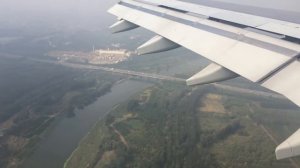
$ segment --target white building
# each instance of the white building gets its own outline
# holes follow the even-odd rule
[[[95,50],[95,53],[100,56],[104,55],[107,56],[111,56],[120,57],[129,56],[129,52],[128,54],[127,50],[113,50],[107,49],[109,50],[105,50],[99,49],[101,50]]]

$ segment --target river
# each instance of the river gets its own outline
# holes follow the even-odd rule
[[[75,116],[71,118],[66,118],[62,117],[57,119],[52,125],[45,133],[42,137],[42,140],[38,143],[36,148],[32,154],[25,161],[22,168],[62,168],[65,161],[76,148],[81,139],[85,136],[98,120],[102,119],[114,106],[125,101],[132,96],[145,88],[151,85],[148,83],[130,80],[127,80],[116,84],[113,86],[110,92],[103,96],[98,98],[95,102],[90,105],[86,106],[84,109],[75,111]]]

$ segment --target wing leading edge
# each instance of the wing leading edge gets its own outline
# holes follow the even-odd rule
[[[298,24],[235,12],[192,4],[174,0],[167,0],[162,2],[145,0],[123,0],[110,9],[109,12],[122,19],[110,28],[116,32],[129,30],[128,26],[132,28],[141,27],[145,28],[157,34],[158,35],[137,49],[143,54],[165,51],[182,46],[212,61],[213,63],[186,81],[188,85],[193,85],[216,82],[233,78],[238,76],[242,76],[269,89],[277,92],[285,96],[299,106],[300,106],[300,70],[299,60],[300,54],[300,47],[299,43],[300,31]],[[121,23],[125,24],[123,29]],[[281,26],[285,28],[277,28]]]

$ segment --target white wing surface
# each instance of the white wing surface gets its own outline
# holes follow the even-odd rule
[[[115,33],[141,27],[158,34],[153,38],[137,49],[139,53],[144,54],[166,51],[181,46],[186,48],[212,61],[213,63],[186,81],[188,85],[194,85],[215,82],[232,78],[238,76],[242,76],[269,89],[277,92],[285,96],[300,107],[300,64],[299,60],[300,54],[300,24],[237,12],[174,0],[123,0],[109,10],[110,13],[118,17],[119,21],[110,28]]]

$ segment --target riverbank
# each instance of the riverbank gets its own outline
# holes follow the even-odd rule
[[[131,96],[148,87],[150,85],[147,83],[136,81],[124,80],[126,81],[118,82],[112,87],[110,92],[100,97],[93,103],[87,106],[82,109],[75,110],[75,116],[68,118],[61,118],[56,121],[55,125],[51,127],[51,129],[47,131],[47,135],[43,135],[42,140],[38,144],[38,146],[31,156],[24,162],[22,168],[61,168],[66,160],[75,149],[80,141],[94,125],[98,120],[102,118],[113,108],[118,104],[126,100]]]
[[[299,109],[295,109],[290,103],[278,98],[272,98],[255,94],[251,92],[247,93],[242,90],[233,90],[226,88],[219,88],[213,85],[207,85],[191,89],[183,85],[162,83],[149,88],[140,93],[123,103],[98,122],[83,139],[64,165],[64,168],[109,168],[122,167],[126,168],[139,167],[162,167],[171,168],[180,166],[184,168],[197,167],[217,167],[221,168],[232,167],[241,167],[250,168],[254,167],[275,168],[294,168],[289,160],[277,161],[274,154],[275,145],[267,134],[265,129],[277,140],[287,136],[281,133],[293,132],[299,125]],[[281,103],[281,110],[276,106]],[[296,165],[299,160],[295,160]]]
[[[1,81],[0,88],[0,128],[1,132],[0,141],[0,167],[13,168],[17,167],[22,164],[22,161],[28,157],[35,148],[37,143],[43,139],[43,134],[51,125],[55,125],[56,120],[61,116],[66,117],[72,117],[75,109],[79,109],[93,102],[100,96],[109,92],[113,84],[124,77],[116,75],[109,75],[105,73],[88,70],[83,70],[67,68],[59,65],[53,65],[46,63],[37,63],[27,59],[23,59],[18,57],[10,58],[0,56],[0,72],[0,78],[5,79]]]

